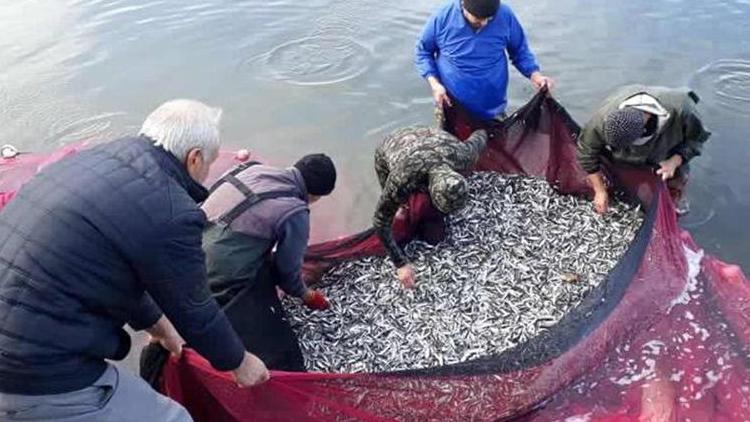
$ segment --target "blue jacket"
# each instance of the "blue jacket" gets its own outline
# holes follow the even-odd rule
[[[421,77],[436,76],[452,96],[478,118],[491,119],[504,112],[507,104],[508,66],[505,51],[514,65],[525,77],[540,69],[528,44],[523,29],[509,6],[503,3],[494,18],[477,33],[466,20],[463,14],[460,0],[452,0],[430,17],[417,44],[416,51],[416,64]]]
[[[106,368],[105,359],[122,360],[130,349],[130,338],[122,328],[127,322],[135,329],[148,328],[160,318],[162,310],[189,344],[220,370],[236,369],[243,357],[244,347],[207,289],[204,256],[201,247],[202,231],[207,220],[195,202],[205,199],[207,191],[189,177],[183,166],[174,156],[141,137],[123,139],[95,147],[49,166],[28,182],[0,214],[0,392],[29,395],[56,394],[85,388],[96,380]]]

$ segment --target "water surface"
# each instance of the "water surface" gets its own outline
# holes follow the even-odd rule
[[[330,235],[349,233],[367,226],[378,194],[372,163],[373,146],[390,130],[403,125],[432,122],[429,92],[413,67],[413,46],[425,20],[443,1],[345,0],[274,1],[200,0],[19,0],[0,4],[0,140],[28,150],[44,150],[81,139],[102,140],[136,131],[146,114],[165,99],[190,96],[224,108],[223,136],[229,146],[248,147],[285,165],[308,152],[328,151],[340,167],[341,189],[314,208],[314,222],[344,206],[349,217],[320,232]],[[750,0],[697,1],[689,0],[611,2],[584,0],[508,1],[522,21],[544,71],[558,80],[556,96],[581,124],[615,86],[635,82],[695,88],[703,99],[701,107],[706,123],[714,134],[702,157],[694,161],[691,191],[694,214],[684,221],[704,246],[721,257],[750,267],[750,225],[742,223],[750,210],[750,149],[746,147],[750,124]],[[520,106],[534,93],[515,71],[510,92],[511,106]]]

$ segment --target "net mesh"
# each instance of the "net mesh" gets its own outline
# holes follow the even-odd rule
[[[641,203],[647,214],[644,223],[628,250],[604,282],[589,293],[583,302],[552,328],[532,340],[505,352],[453,365],[377,374],[272,373],[272,379],[259,387],[244,390],[235,386],[230,374],[217,372],[197,353],[187,350],[179,360],[170,359],[164,368],[161,382],[162,392],[184,404],[197,421],[383,421],[472,420],[585,421],[750,421],[750,284],[739,268],[705,254],[679,226],[665,185],[648,171],[609,165],[607,175],[624,198]],[[590,193],[575,159],[575,141],[579,128],[557,101],[541,93],[506,121],[486,126],[494,137],[477,167],[482,170],[541,176],[562,193],[580,195]],[[314,284],[325,270],[342,261],[385,252],[371,230],[311,246],[305,265],[306,280]],[[72,146],[53,154],[23,155],[0,164],[0,196],[8,197],[41,166],[76,151],[80,146]],[[395,237],[402,243],[420,234],[425,222],[438,216],[425,195],[413,195],[406,213],[400,213],[393,226]],[[457,107],[446,113],[446,127],[462,139],[483,123],[473,121]],[[237,162],[234,153],[223,152],[212,173],[213,179]]]

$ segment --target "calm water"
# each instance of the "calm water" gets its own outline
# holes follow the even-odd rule
[[[88,0],[5,0],[0,6],[0,143],[13,143],[26,150],[50,149],[80,139],[103,140],[137,130],[144,116],[159,103],[172,97],[194,97],[224,108],[223,137],[231,147],[246,146],[283,164],[309,152],[326,151],[338,162],[343,183],[334,198],[316,206],[314,221],[345,207],[349,218],[321,231],[330,235],[348,233],[367,226],[378,192],[371,163],[374,146],[389,130],[402,125],[431,122],[431,101],[425,84],[413,68],[413,45],[425,19],[443,0],[326,0],[290,1],[186,0],[124,1]],[[747,146],[750,120],[750,0],[635,0],[627,2],[555,0],[521,1],[509,1],[522,21],[545,72],[558,80],[556,96],[582,124],[602,98],[614,87],[629,82],[693,86],[703,98],[702,111],[714,135],[703,156],[695,161],[691,190],[694,213],[684,222],[707,249],[750,270],[750,224],[743,224],[750,208],[750,150]],[[515,74],[511,89],[511,102],[518,107],[533,94],[528,84]]]

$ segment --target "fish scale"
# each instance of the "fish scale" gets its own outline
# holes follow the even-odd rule
[[[377,372],[430,367],[457,363],[506,350],[530,339],[554,325],[572,308],[578,305],[589,291],[603,281],[632,241],[643,220],[641,209],[616,202],[604,218],[594,213],[590,202],[582,198],[559,194],[543,179],[478,171],[469,178],[470,199],[465,208],[448,218],[446,240],[434,246],[415,240],[405,248],[417,274],[417,288],[411,291],[403,289],[397,281],[392,263],[384,257],[369,257],[340,264],[323,276],[320,289],[330,298],[332,306],[328,311],[310,311],[289,298],[284,301],[289,320],[298,337],[308,370],[327,372]],[[575,274],[576,282],[565,282],[565,274]]]

